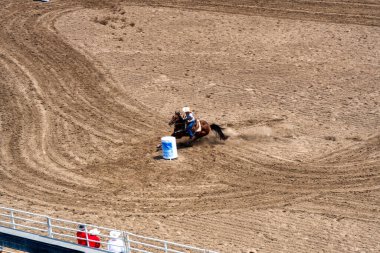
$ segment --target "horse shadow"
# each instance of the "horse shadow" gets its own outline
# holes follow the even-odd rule
[[[177,144],[177,150],[180,149],[184,149],[188,148],[193,147],[195,143],[193,142],[190,143],[186,142],[180,142],[178,143]]]

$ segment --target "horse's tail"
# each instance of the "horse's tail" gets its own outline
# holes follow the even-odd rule
[[[213,131],[217,133],[217,134],[221,140],[226,140],[230,137],[228,136],[226,136],[223,132],[222,130],[224,129],[219,126],[220,125],[215,124],[211,124],[210,126]]]

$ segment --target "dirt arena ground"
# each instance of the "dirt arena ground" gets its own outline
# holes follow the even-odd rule
[[[0,205],[131,231],[137,233],[224,252],[380,252],[380,0],[307,0],[141,1],[51,0],[48,4],[22,0],[9,1],[1,0],[0,24]],[[212,134],[192,147],[179,149],[179,160],[163,161],[155,147],[161,137],[171,132],[167,123],[174,111],[188,104],[199,117],[225,127],[230,139],[225,142],[218,141]]]

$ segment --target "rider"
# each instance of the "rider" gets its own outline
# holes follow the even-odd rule
[[[186,115],[184,116],[184,120],[185,120],[187,124],[186,129],[186,131],[189,135],[191,140],[192,138],[193,140],[194,134],[192,130],[193,127],[196,122],[196,120],[193,113],[191,112],[190,108],[186,106],[187,107],[183,107],[183,111]]]

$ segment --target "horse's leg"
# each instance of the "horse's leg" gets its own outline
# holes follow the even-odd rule
[[[187,145],[191,145],[197,141],[199,139],[207,135],[209,133],[206,133],[206,132],[202,130],[203,131],[195,133],[193,138],[188,140]]]

